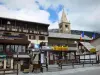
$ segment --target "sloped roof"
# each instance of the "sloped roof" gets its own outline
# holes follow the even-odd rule
[[[72,39],[80,39],[80,35],[71,34],[61,33],[53,33],[49,32],[49,37],[57,38],[61,38]],[[83,40],[92,40],[92,39],[85,35],[84,34]]]
[[[85,35],[91,38],[92,38],[92,36],[94,33],[94,32],[90,31],[86,31],[76,30],[71,30],[71,34],[80,35],[83,31]],[[52,32],[56,33],[59,32],[59,29],[48,29],[50,30],[48,31],[54,33]],[[95,33],[95,40],[96,38],[100,38],[100,33],[96,32]]]
[[[0,19],[4,19],[17,21],[25,22],[30,23],[34,23],[40,25],[44,25],[49,26],[51,24],[44,23],[40,22],[42,23],[38,22],[35,22],[31,20],[27,20],[15,18],[11,18],[5,17],[0,17]]]
[[[93,46],[88,42],[80,42],[85,48],[89,50],[93,48],[96,48]]]

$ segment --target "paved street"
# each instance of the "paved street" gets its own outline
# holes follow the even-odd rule
[[[90,70],[82,72],[80,72],[69,74],[61,74],[64,75],[100,75],[100,69],[95,69],[97,70]]]
[[[50,68],[48,72],[44,72],[44,73],[26,73],[26,74],[25,73],[19,73],[19,75],[27,75],[28,74],[28,75],[100,75],[100,65],[92,66],[91,65],[86,65],[85,67],[82,67],[82,66],[75,66],[74,70],[73,68],[71,68],[71,66],[69,66],[69,68],[64,67],[63,70],[59,70],[57,71],[57,70],[55,70],[56,68],[53,68],[53,67],[51,68],[51,69]],[[16,74],[9,74],[9,75],[16,75]],[[52,71],[51,70],[52,69]],[[52,68],[53,68],[53,69]],[[54,70],[54,71],[53,71]]]

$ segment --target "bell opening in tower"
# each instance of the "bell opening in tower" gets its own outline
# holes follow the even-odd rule
[[[68,25],[65,25],[66,28],[68,28]]]

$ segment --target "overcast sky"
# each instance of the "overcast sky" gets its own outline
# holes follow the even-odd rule
[[[58,28],[58,20],[59,22],[61,17],[63,6],[64,6],[65,11],[67,15],[67,19],[70,21],[71,25],[71,29],[78,30],[95,31],[99,31],[100,33],[100,24],[99,26],[100,22],[100,0],[0,0],[0,17],[7,17],[20,19],[25,20],[40,22],[45,23],[51,24],[50,25],[49,29],[50,28]]]

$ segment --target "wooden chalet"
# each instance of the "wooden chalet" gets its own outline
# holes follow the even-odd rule
[[[18,64],[18,70],[20,70],[22,66],[20,66],[24,64],[24,62],[28,64],[30,59],[30,57],[27,53],[26,50],[29,44],[30,43],[34,43],[34,39],[36,42],[36,40],[43,41],[48,41],[48,28],[49,24],[46,24],[34,22],[21,20],[8,18],[0,17],[0,68],[3,69],[8,69],[6,68],[13,69],[17,69],[17,62]]]

